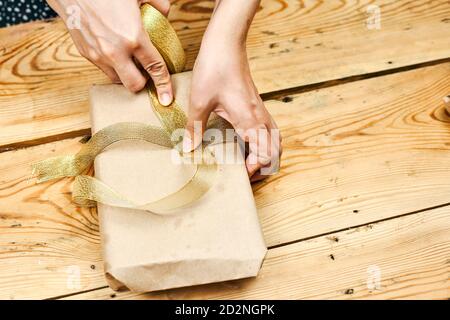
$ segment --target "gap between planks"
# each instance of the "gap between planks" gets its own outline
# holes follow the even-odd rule
[[[269,101],[268,106],[285,135],[285,151],[280,174],[254,186],[255,197],[266,241],[272,247],[287,242],[344,229],[351,225],[360,225],[423,208],[433,207],[448,202],[448,156],[450,149],[450,118],[443,113],[442,96],[448,93],[449,64],[419,69],[410,72],[350,83],[340,86],[293,96],[291,102]],[[80,145],[74,140],[39,146],[31,153],[24,150],[1,155],[0,208],[3,214],[0,224],[4,229],[3,241],[11,241],[12,236],[17,244],[6,246],[2,267],[3,277],[17,275],[20,287],[14,287],[15,283],[4,283],[4,287],[17,291],[16,296],[35,294],[21,290],[46,279],[46,283],[53,283],[53,293],[70,293],[63,287],[65,278],[64,265],[77,264],[83,267],[83,289],[104,284],[100,268],[93,272],[88,268],[91,263],[99,264],[97,220],[93,213],[74,208],[70,201],[67,180],[34,186],[23,181],[30,162],[58,154],[73,153]],[[28,267],[18,270],[26,261],[32,262],[36,254],[42,254],[42,259],[51,269],[46,270],[36,265],[29,267],[35,272],[30,275]],[[47,242],[48,246],[28,247],[31,242]],[[16,262],[13,270],[7,261]],[[350,212],[357,208],[361,211],[357,214]],[[21,222],[21,227],[10,226]],[[37,274],[40,279],[32,279]],[[17,265],[17,259],[23,262]],[[14,250],[19,250],[16,256]]]
[[[371,65],[369,68],[370,70],[374,70],[377,68],[372,68],[376,65],[381,63],[385,63],[385,61],[379,61],[377,60],[375,64]],[[388,15],[386,18],[387,25],[391,23],[392,25],[394,21],[392,21],[392,16]],[[271,41],[275,40],[275,38],[280,38],[280,36],[278,35],[273,35],[272,38],[274,39],[269,39],[269,37],[266,39],[264,40]],[[298,79],[295,77],[291,77],[294,80],[291,80],[291,84],[294,82],[292,81],[296,82],[300,80],[301,83],[304,79]],[[420,29],[423,25],[421,26],[417,24],[415,26],[414,23],[413,21],[413,30],[414,28],[415,27],[420,27],[418,28],[423,31],[423,29],[424,28]],[[324,43],[325,49],[324,47],[323,51],[326,52],[328,45],[328,43]],[[293,71],[288,71],[290,72],[289,75],[291,75],[299,71],[297,70],[291,70]],[[425,56],[421,56],[415,60],[422,60],[423,62],[424,57]],[[396,5],[389,4],[384,7],[384,9],[387,9],[388,6],[394,6]],[[367,55],[364,57],[365,61],[372,61],[374,60],[368,59],[367,60]],[[301,40],[303,41],[311,41],[311,39],[305,38],[304,39]],[[290,57],[296,52],[292,51],[289,55],[290,55]],[[354,71],[356,70],[352,70],[349,74],[355,74]],[[411,10],[405,10],[408,14],[412,14],[409,11]],[[398,64],[400,65],[404,64],[405,61],[401,62]],[[310,76],[312,75],[311,72],[311,70],[313,69],[309,68]],[[431,12],[430,10],[426,10],[423,12],[427,12],[427,13]],[[301,57],[300,56],[296,58],[298,62]],[[408,47],[408,50],[411,50],[415,48]],[[441,12],[439,14],[443,16],[443,12],[441,9]],[[336,51],[334,51],[334,53],[341,52],[338,50]],[[263,207],[263,208],[266,212],[268,209]],[[401,52],[404,54],[405,53],[405,49]],[[436,18],[438,15],[438,13],[436,10]],[[346,74],[349,72],[344,72],[341,74]],[[360,62],[358,66],[362,67]],[[273,233],[273,230],[270,230],[271,234]],[[279,241],[284,241],[283,239],[279,239]],[[293,1],[289,1],[289,3],[293,3]],[[324,4],[327,4],[329,2],[324,2]],[[191,49],[192,53],[193,52],[196,51]],[[394,65],[398,65],[396,60],[395,62],[396,64]],[[58,137],[58,135],[54,135],[54,137]],[[408,19],[405,19],[406,22],[408,22]],[[385,30],[388,29],[387,27],[383,29]],[[260,63],[260,64],[265,66],[265,64]],[[375,47],[374,52],[376,52],[376,48]],[[427,52],[423,51],[427,54],[428,54],[428,50]],[[321,59],[315,58],[318,60],[323,60]],[[272,61],[273,63],[274,59],[273,59],[269,61]],[[336,56],[333,56],[333,60],[335,60],[334,57]],[[437,4],[436,6],[433,8],[437,8]],[[303,18],[307,18],[308,20],[308,16]],[[283,46],[286,43],[282,43]],[[328,61],[324,61],[325,64]],[[306,67],[309,64],[305,64]],[[342,71],[342,65],[340,70]],[[286,170],[289,170],[289,168],[286,168]],[[428,17],[427,19],[428,19],[432,17]],[[331,26],[326,26],[327,28]],[[40,141],[38,140],[33,140],[36,141]],[[258,186],[257,189],[260,189]],[[271,84],[269,83],[269,85],[273,85]],[[286,177],[284,178],[288,178],[290,177]],[[322,19],[318,19],[321,20],[322,22]],[[281,59],[276,58],[279,60]],[[257,71],[260,72],[261,70]],[[288,78],[290,78],[289,77],[285,76]],[[391,14],[391,12],[388,13]],[[298,29],[301,30],[301,28]],[[333,29],[331,28],[330,28],[328,29]],[[408,53],[411,54],[411,52]],[[257,60],[258,59],[254,60],[257,61]],[[319,70],[317,71],[322,71],[320,70]],[[330,82],[327,83],[330,84]],[[430,4],[431,6],[431,1]],[[399,26],[400,28],[400,23]],[[274,88],[276,87],[275,85]],[[441,3],[443,3],[442,1]],[[389,20],[390,18],[391,20]],[[436,23],[435,25],[437,25]],[[326,29],[325,31],[327,31]],[[400,56],[402,56],[401,54]],[[404,57],[401,59],[403,59]],[[315,68],[314,70],[316,70]],[[356,73],[358,73],[357,71]],[[328,74],[327,76],[329,76]],[[87,128],[86,130],[88,130]],[[262,188],[264,188],[263,186]],[[436,22],[437,24],[437,21]],[[331,43],[330,44],[331,46]],[[441,52],[442,54],[442,51]],[[297,74],[296,75],[297,77]]]
[[[258,277],[150,293],[115,292],[106,286],[81,293],[56,297],[52,299],[142,299],[412,299],[445,299],[450,297],[450,224],[448,218],[450,211],[450,206],[440,207],[369,224],[298,242],[269,250]]]
[[[433,61],[380,71],[338,79],[321,82],[269,92],[261,94],[260,95],[263,101],[276,100],[282,100],[290,95],[294,95],[345,84],[358,81],[370,79],[403,72],[411,71],[417,69],[449,63],[450,62],[450,58],[446,58]],[[65,132],[61,134],[47,136],[32,140],[19,142],[0,146],[0,153],[16,150],[38,145],[77,137],[81,135],[91,135],[91,129],[89,128],[78,130]]]
[[[364,74],[446,58],[450,56],[448,44],[450,29],[446,27],[450,12],[448,2],[443,0],[433,1],[385,0],[377,2],[383,13],[381,30],[368,30],[366,9],[374,1],[309,1],[304,3],[293,0],[263,0],[250,30],[248,41],[248,55],[255,82],[261,93],[270,92]],[[0,55],[0,145],[17,146],[24,140],[31,144],[58,139],[60,133],[89,129],[87,90],[92,83],[105,83],[106,79],[96,68],[79,56],[61,21],[38,22],[0,30],[3,47]],[[188,57],[188,70],[192,67],[211,9],[211,2],[203,1],[180,0],[174,3],[169,17],[180,36]]]
[[[370,228],[373,225],[392,220],[399,219],[413,215],[447,207],[448,211],[450,212],[450,202],[446,203],[432,207],[414,211],[396,216],[389,217],[384,219],[377,220],[339,230],[335,230],[306,238],[295,240],[277,245],[271,246],[266,249],[273,250],[281,247],[288,246],[305,241],[313,240],[319,238],[327,237],[327,236],[331,239],[336,239],[338,238],[332,235],[344,232],[350,232],[353,230],[360,229],[366,227]],[[44,299],[45,300],[55,300],[68,298],[89,293],[100,290],[107,289],[111,290],[108,285],[96,288],[57,296]],[[334,255],[332,259],[334,260]],[[450,298],[450,295],[447,297]],[[450,278],[450,271],[449,276]],[[450,252],[449,255],[450,258]]]
[[[268,250],[273,250],[285,246],[287,246],[302,242],[324,237],[329,236],[343,232],[349,232],[353,230],[362,228],[388,221],[402,218],[417,214],[444,208],[446,207],[450,208],[450,202],[444,204],[431,207],[402,214],[395,216],[390,217],[383,219],[373,221],[363,224],[348,227],[348,228],[333,231],[317,235],[288,242],[281,244],[268,247]],[[67,298],[76,296],[82,294],[90,293],[96,291],[109,288],[109,286],[100,286],[102,287],[95,288],[74,293],[51,297],[44,300],[54,300]],[[337,237],[329,237],[333,239]]]

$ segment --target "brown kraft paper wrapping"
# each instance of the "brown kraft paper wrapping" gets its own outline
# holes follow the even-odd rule
[[[220,165],[218,174],[213,186],[202,198],[170,215],[161,216],[139,210],[127,209],[98,204],[98,210],[106,277],[111,287],[116,290],[126,288],[138,292],[144,292],[223,281],[256,276],[267,250],[261,232],[251,188],[243,162]],[[137,203],[147,203],[160,198],[179,189],[194,174],[194,165],[178,165],[172,159],[172,151],[146,142],[133,140],[119,142],[109,147],[95,159],[95,176],[123,195]],[[130,93],[121,85],[93,86],[90,93],[92,129],[93,134],[109,125],[120,122],[140,122],[161,126],[153,111],[148,94],[145,90],[137,94]],[[191,72],[172,75],[177,103],[187,111]],[[222,150],[233,155],[234,143],[230,142]],[[238,151],[238,156],[242,161],[242,156]]]

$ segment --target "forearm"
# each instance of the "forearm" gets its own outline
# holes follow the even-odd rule
[[[245,47],[245,44],[249,28],[260,3],[260,0],[216,0],[214,12],[205,34],[205,38],[214,38],[216,42],[220,42],[229,46]]]

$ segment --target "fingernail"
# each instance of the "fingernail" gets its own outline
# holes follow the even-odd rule
[[[166,93],[162,93],[160,99],[160,103],[164,106],[169,106],[172,102],[172,98],[170,94]]]
[[[188,153],[192,151],[192,140],[188,137],[185,135],[183,139],[183,151],[184,153]]]

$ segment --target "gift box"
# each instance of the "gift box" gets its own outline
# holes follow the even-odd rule
[[[241,153],[236,151],[235,141],[211,146],[219,153],[242,161],[233,161],[218,165],[218,171],[211,188],[200,198],[168,215],[160,215],[145,211],[111,206],[99,203],[98,210],[105,272],[108,283],[115,290],[126,288],[138,292],[144,292],[223,281],[256,276],[267,250],[263,239],[251,188]],[[147,203],[160,198],[178,189],[192,177],[195,171],[195,165],[174,161],[173,151],[144,141],[130,140],[114,143],[95,158],[95,177],[135,203]],[[110,125],[121,122],[137,122],[160,126],[160,122],[151,105],[151,100],[146,90],[136,94],[130,93],[122,85],[103,85],[92,87],[90,93],[92,134]],[[191,72],[174,74],[172,78],[177,104],[187,112]]]

